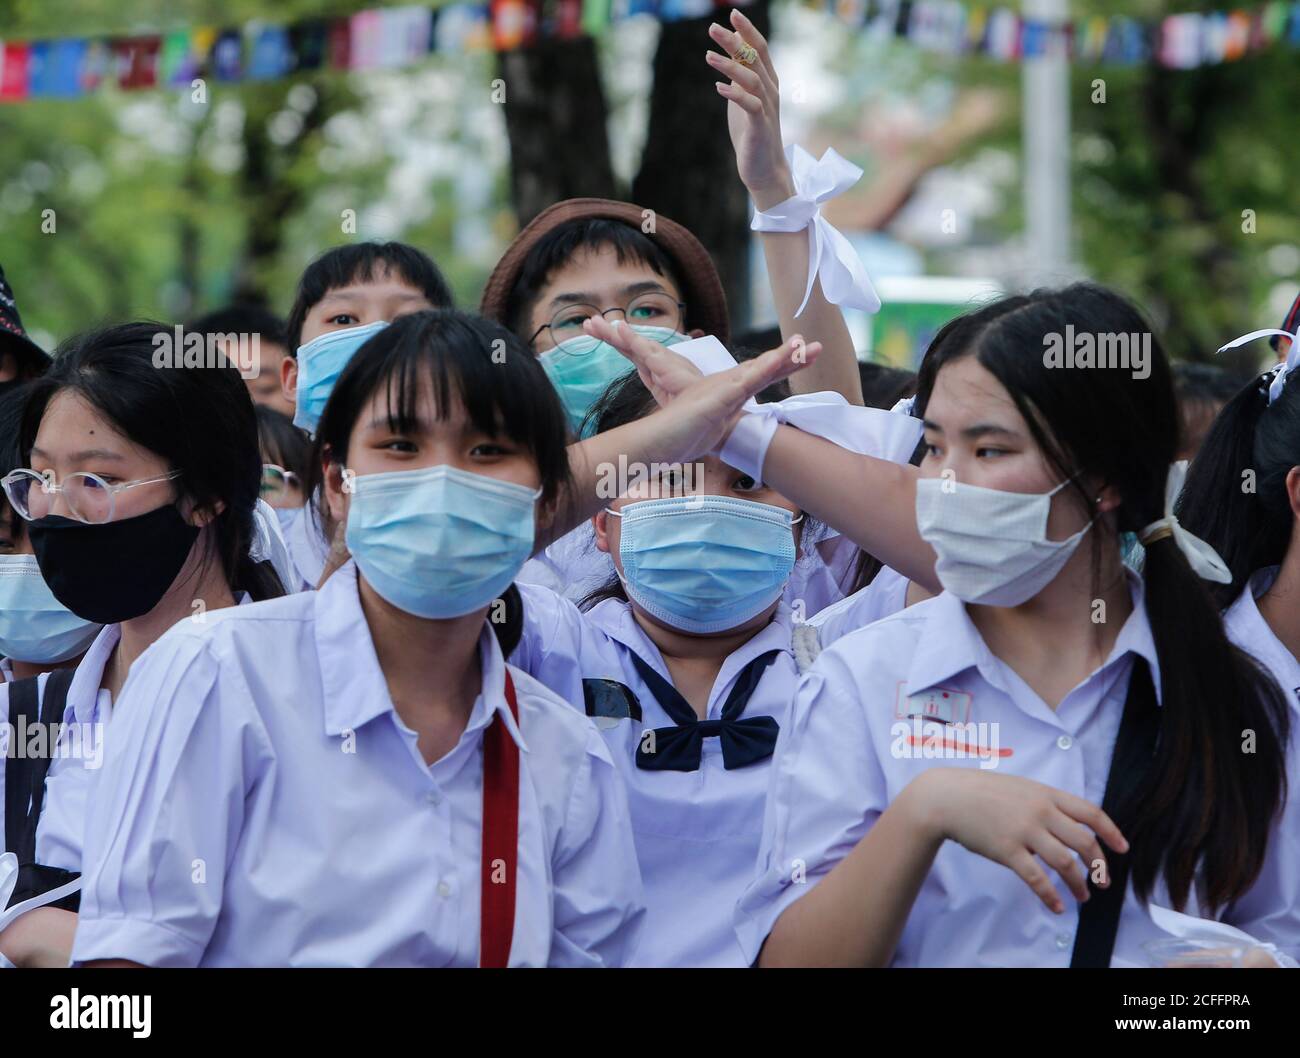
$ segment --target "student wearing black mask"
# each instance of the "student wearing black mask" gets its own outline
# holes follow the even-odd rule
[[[0,758],[4,770],[5,852],[16,855],[20,869],[8,907],[33,898],[39,903],[0,931],[0,953],[17,965],[65,965],[75,928],[83,822],[90,782],[102,759],[103,736],[132,662],[170,627],[182,619],[204,621],[206,611],[281,595],[284,589],[272,568],[252,555],[262,463],[252,401],[234,367],[156,367],[155,352],[172,334],[164,324],[131,323],[84,335],[67,343],[46,375],[32,384],[25,395],[18,441],[22,464],[4,477],[6,497],[25,524],[41,573],[57,600],[79,617],[106,625],[75,669],[37,678],[29,714],[5,733],[32,740],[36,718],[63,726],[46,734],[53,751]],[[16,686],[0,687],[0,706],[12,722]]]

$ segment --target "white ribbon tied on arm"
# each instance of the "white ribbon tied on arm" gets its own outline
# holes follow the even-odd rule
[[[796,232],[807,228],[809,235],[809,272],[805,294],[795,316],[803,313],[819,276],[824,296],[829,303],[874,314],[880,309],[881,303],[863,263],[847,239],[822,216],[821,205],[854,185],[864,172],[829,147],[819,160],[798,145],[790,145],[785,151],[796,190],[795,195],[769,210],[755,212],[751,225],[752,230],[762,232]]]
[[[1144,542],[1152,533],[1167,527],[1172,530],[1173,539],[1195,573],[1203,579],[1218,583],[1229,584],[1232,580],[1231,572],[1213,547],[1183,528],[1173,513],[1176,501],[1182,490],[1189,461],[1182,460],[1171,463],[1166,484],[1164,517],[1146,526],[1139,534],[1139,540]]]
[[[793,396],[778,402],[759,404],[750,399],[744,406],[744,412],[719,451],[719,458],[760,483],[767,450],[779,424],[786,424],[829,441],[855,453],[904,464],[911,458],[922,433],[922,421],[907,415],[879,409],[852,405],[838,392],[827,391]]]

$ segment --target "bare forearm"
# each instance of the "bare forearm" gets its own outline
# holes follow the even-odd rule
[[[829,875],[780,915],[759,956],[760,967],[818,966],[839,967],[887,966],[892,959],[907,918],[943,839],[923,819],[915,798],[905,789],[852,851]]]
[[[857,454],[816,436],[785,425],[779,426],[767,451],[763,472],[765,482],[893,569],[930,590],[940,591],[934,572],[935,554],[918,534],[915,512],[917,468]]]
[[[50,968],[67,966],[77,925],[77,914],[53,907],[39,907],[20,916],[0,934],[0,951],[16,966],[23,968]]]
[[[809,265],[809,233],[805,230],[791,233],[763,233],[761,237],[774,303],[777,310],[782,338],[787,341],[797,333],[806,341],[820,341],[824,349],[817,361],[791,376],[788,382],[793,393],[828,391],[840,392],[851,404],[862,405],[863,399],[856,353],[850,333],[839,308],[826,301],[819,281],[815,281],[807,304],[799,317],[794,317],[806,290]]]
[[[610,493],[608,477],[619,472],[620,466],[629,467],[633,464],[648,464],[652,461],[673,462],[674,456],[665,446],[671,444],[660,426],[662,421],[658,413],[569,445],[568,450],[572,486],[561,495],[553,519],[546,525],[538,525],[535,548],[538,552],[593,516],[621,491],[621,485]]]

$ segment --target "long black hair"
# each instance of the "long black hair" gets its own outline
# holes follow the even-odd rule
[[[1208,543],[1221,555],[1233,576],[1230,585],[1214,585],[1217,603],[1225,607],[1244,589],[1251,575],[1264,567],[1280,564],[1286,554],[1294,523],[1285,482],[1289,471],[1300,463],[1300,381],[1288,378],[1272,406],[1267,403],[1271,372],[1246,384],[1219,412],[1191,466],[1178,509],[1178,517],[1187,529]]]
[[[254,512],[260,490],[262,464],[253,404],[239,372],[218,352],[215,362],[183,367],[172,327],[148,321],[117,325],[79,335],[62,345],[47,373],[26,385],[18,438],[22,465],[28,465],[40,423],[53,396],[71,389],[111,422],[128,439],[162,458],[181,475],[175,479],[179,499],[190,499],[198,508],[221,509],[209,525],[211,544],[205,562],[215,555],[231,588],[260,600],[284,595],[284,588],[269,561],[254,561],[249,550],[255,536]],[[156,367],[154,358],[170,349],[175,359],[160,358]]]
[[[1289,735],[1288,706],[1272,677],[1228,641],[1212,598],[1171,536],[1147,545],[1143,575],[1146,607],[1157,655],[1162,702],[1157,755],[1136,797],[1117,811],[1117,822],[1130,842],[1134,890],[1145,900],[1162,876],[1176,908],[1183,908],[1193,887],[1211,909],[1223,907],[1247,892],[1263,867],[1270,827],[1286,799],[1285,748]],[[1120,295],[1091,283],[1009,297],[951,321],[936,336],[922,364],[918,380],[917,415],[923,415],[942,367],[971,355],[1006,388],[1048,461],[1092,508],[1084,477],[1112,486],[1119,496],[1115,530],[1138,532],[1163,516],[1166,478],[1178,444],[1179,423],[1170,368],[1160,344],[1138,310]],[[1146,373],[1114,367],[1049,368],[1046,355],[1049,339],[1071,333],[1124,336],[1149,344]],[[1118,538],[1099,520],[1092,529],[1095,570],[1103,547],[1119,548]],[[1127,692],[1152,699],[1132,705],[1156,710],[1151,681],[1134,677]],[[1247,765],[1237,749],[1245,729],[1256,731],[1256,752]]]
[[[442,309],[404,315],[368,340],[344,369],[333,389],[317,429],[306,488],[307,495],[319,494],[328,463],[346,464],[350,437],[366,405],[381,389],[387,392],[389,426],[395,433],[412,429],[418,418],[418,403],[423,387],[431,382],[437,416],[446,417],[453,402],[461,403],[474,426],[485,434],[508,437],[531,453],[538,467],[542,490],[540,504],[553,507],[571,485],[567,447],[567,417],[541,365],[518,337],[501,325],[461,311]],[[523,633],[523,603],[513,584],[504,595],[505,619],[491,622],[505,656],[509,656]]]

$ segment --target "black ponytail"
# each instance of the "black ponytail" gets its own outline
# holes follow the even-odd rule
[[[1214,599],[1169,536],[1149,542],[1144,570],[1144,597],[1158,663],[1162,705],[1157,706],[1151,681],[1132,678],[1128,694],[1146,698],[1131,705],[1160,712],[1156,756],[1134,800],[1116,811],[1116,821],[1131,843],[1131,876],[1135,892],[1145,900],[1163,879],[1175,908],[1182,909],[1193,889],[1212,912],[1245,895],[1263,868],[1270,828],[1285,802],[1289,709],[1273,678],[1226,638]],[[1119,549],[1118,533],[1139,532],[1163,517],[1166,479],[1178,446],[1179,422],[1169,364],[1158,341],[1136,308],[1117,294],[1089,283],[1009,297],[952,321],[937,334],[923,362],[918,383],[917,414],[923,415],[939,371],[947,364],[971,355],[1006,388],[1050,464],[1067,480],[1085,506],[1092,507],[1085,478],[1114,488],[1120,497],[1113,523],[1099,519],[1092,529],[1094,569],[1101,570],[1102,548]],[[1068,335],[1127,336],[1136,353],[1145,352],[1145,366],[1051,368],[1044,355],[1051,339]],[[1212,434],[1197,463],[1216,445]],[[1243,741],[1254,742],[1248,761]]]
[[[1232,574],[1231,584],[1212,587],[1218,606],[1225,607],[1244,589],[1251,575],[1261,568],[1280,564],[1287,550],[1294,522],[1286,487],[1287,473],[1300,463],[1300,384],[1284,385],[1275,403],[1267,404],[1268,375],[1250,382],[1221,410],[1191,466],[1177,510],[1180,523],[1219,552]]]

